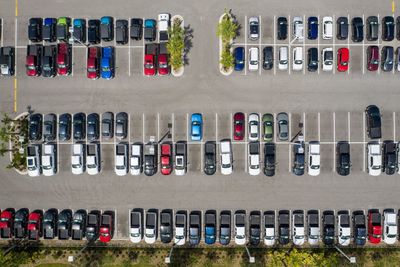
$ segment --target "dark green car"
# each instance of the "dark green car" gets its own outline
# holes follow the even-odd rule
[[[272,114],[268,113],[266,114],[264,114],[262,118],[263,128],[263,137],[264,141],[270,142],[273,141],[274,127],[274,118]]]

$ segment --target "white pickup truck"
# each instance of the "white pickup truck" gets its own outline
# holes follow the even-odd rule
[[[320,174],[320,143],[317,141],[311,141],[309,142],[308,151],[309,160],[308,165],[308,174],[312,176],[316,176]]]
[[[43,150],[44,152],[42,156],[42,171],[44,176],[51,176],[56,174],[57,170],[57,162],[56,157],[57,153],[56,145],[54,144],[44,144],[43,146]]]
[[[256,175],[260,174],[260,146],[259,142],[250,142],[248,145],[248,171],[250,175]]]
[[[91,144],[87,144],[87,146],[86,153],[87,151],[86,160],[86,165],[87,171],[89,175],[95,175],[99,173],[101,169],[100,162],[100,144],[98,143],[89,143]]]
[[[76,143],[72,145],[71,154],[71,169],[73,174],[77,175],[82,174],[85,170],[86,167],[85,162],[85,144],[81,143]]]
[[[158,29],[159,41],[162,42],[167,42],[169,38],[168,33],[168,29],[170,25],[170,15],[166,13],[163,13],[158,15]]]
[[[367,148],[367,170],[369,175],[373,176],[377,176],[381,174],[382,162],[382,157],[380,144],[376,141],[373,141],[368,143]]]
[[[115,172],[118,176],[122,176],[127,174],[128,172],[128,144],[122,143],[118,143],[120,144],[116,144],[115,151]]]
[[[131,145],[130,164],[130,173],[133,175],[140,175],[143,169],[143,148],[142,150],[143,145],[140,143],[136,143]]]
[[[228,175],[232,173],[233,169],[233,159],[232,154],[231,141],[228,139],[223,139],[225,140],[221,140],[220,145],[221,169],[221,173],[224,175]]]
[[[27,164],[28,174],[31,177],[35,177],[40,175],[41,171],[41,146],[39,145],[29,145],[27,148],[27,156],[26,160]]]

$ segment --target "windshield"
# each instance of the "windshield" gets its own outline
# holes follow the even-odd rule
[[[72,168],[76,168],[74,169],[78,168],[81,168],[82,165],[80,164],[72,164]]]
[[[281,59],[280,64],[285,65],[287,64],[287,60],[282,60]]]
[[[130,236],[133,237],[138,237],[141,235],[138,233],[131,233]]]
[[[159,66],[159,68],[167,68],[168,66],[168,64],[166,63],[160,63]]]
[[[153,69],[154,67],[154,65],[150,62],[146,62],[145,64],[145,68],[149,69]]]
[[[88,70],[90,72],[96,72],[96,69],[92,67],[89,67]]]
[[[90,164],[86,166],[89,168],[96,168],[96,165],[94,164]]]
[[[110,68],[108,67],[102,67],[102,71],[105,72],[109,72],[110,70]]]
[[[67,66],[64,64],[58,64],[58,67],[61,68],[65,68]]]

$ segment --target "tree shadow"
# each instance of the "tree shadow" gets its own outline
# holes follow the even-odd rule
[[[232,21],[237,24],[236,37],[240,37],[241,35],[242,26],[239,22],[237,18],[237,16],[232,13],[232,10],[229,10],[229,12],[232,18]]]
[[[183,57],[184,65],[189,65],[189,60],[188,55],[190,51],[193,46],[193,40],[192,42],[193,36],[193,32],[194,32],[193,28],[191,28],[190,24],[184,27],[184,46]]]

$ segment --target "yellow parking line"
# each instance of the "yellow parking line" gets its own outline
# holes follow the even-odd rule
[[[17,18],[18,14],[18,0],[15,0],[15,15]]]
[[[395,4],[394,0],[392,2],[392,13],[396,12],[395,11]]]
[[[17,112],[17,78],[14,78],[14,112]]]

